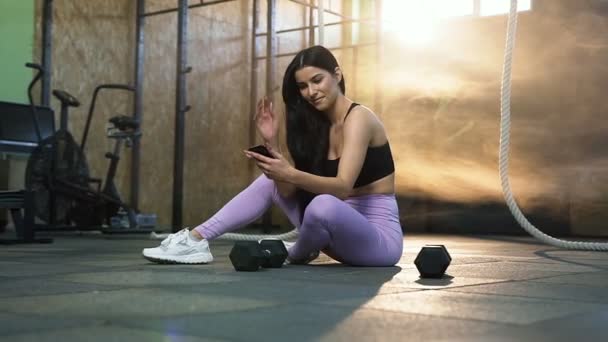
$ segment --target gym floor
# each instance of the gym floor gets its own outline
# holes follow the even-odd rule
[[[601,340],[608,330],[608,259],[606,253],[559,250],[526,237],[482,236],[406,235],[404,256],[396,268],[358,268],[341,266],[322,256],[313,265],[245,272],[234,272],[228,257],[232,242],[216,241],[211,244],[216,261],[212,264],[193,266],[151,264],[140,256],[141,249],[159,244],[142,236],[114,236],[67,233],[55,236],[54,243],[46,245],[22,245],[0,246],[0,339],[14,341],[297,341],[546,341]],[[444,279],[420,280],[413,261],[421,246],[431,243],[445,243],[453,259]]]

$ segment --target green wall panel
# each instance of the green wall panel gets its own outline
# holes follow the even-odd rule
[[[27,101],[26,88],[33,74],[30,69],[25,68],[24,63],[32,61],[32,55],[34,36],[34,0],[0,0],[0,100],[4,101],[23,102]]]

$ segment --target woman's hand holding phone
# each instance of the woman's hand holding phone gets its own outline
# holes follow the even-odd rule
[[[247,157],[254,160],[258,168],[270,179],[283,182],[288,182],[292,179],[295,169],[281,154],[273,149],[272,146],[266,145],[258,145],[243,151]]]
[[[269,158],[276,159],[264,145],[259,145],[248,148],[248,151],[254,152]]]

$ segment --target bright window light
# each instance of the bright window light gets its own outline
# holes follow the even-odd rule
[[[490,16],[495,15],[508,14],[510,9],[510,0],[480,0],[480,16]],[[517,8],[518,12],[522,11],[526,11],[531,9],[531,0],[519,0]]]
[[[469,0],[435,0],[429,1],[432,5],[440,18],[443,18],[459,16],[465,16],[472,15],[474,10],[474,6],[473,1]]]
[[[425,45],[431,42],[434,38],[438,22],[443,19],[451,17],[466,16],[471,16],[475,15],[475,2],[478,1],[479,5],[479,15],[484,16],[503,14],[507,14],[510,7],[510,0],[382,0],[383,31],[393,32],[399,36],[400,40],[409,45]],[[518,5],[518,11],[531,10],[531,0],[519,0]]]
[[[474,9],[472,0],[385,0],[382,2],[383,30],[397,33],[401,40],[409,44],[419,45],[423,45],[430,42],[434,38],[436,23],[442,19],[448,17],[472,15]]]

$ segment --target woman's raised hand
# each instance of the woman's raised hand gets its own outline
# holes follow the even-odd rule
[[[256,113],[254,119],[258,131],[264,141],[272,146],[276,147],[278,143],[278,136],[279,124],[278,119],[274,113],[272,107],[272,103],[266,98],[268,97],[264,97],[258,101]]]

